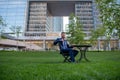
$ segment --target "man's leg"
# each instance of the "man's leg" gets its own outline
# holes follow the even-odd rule
[[[71,61],[71,62],[75,62],[73,50],[71,49],[69,52],[70,57]]]
[[[63,49],[62,52],[65,53],[63,52],[68,52],[71,60],[71,62],[75,62],[74,55],[72,48],[66,48],[68,49]]]
[[[78,53],[78,51],[77,50],[73,50],[74,56],[75,58]]]

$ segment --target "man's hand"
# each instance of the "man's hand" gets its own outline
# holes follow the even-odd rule
[[[62,41],[64,41],[63,37],[61,40]]]
[[[58,38],[60,39],[57,39],[58,42],[62,42],[62,39]]]

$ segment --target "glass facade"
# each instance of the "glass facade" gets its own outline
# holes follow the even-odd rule
[[[94,25],[93,21],[94,23],[93,14],[92,1],[80,1],[82,2],[77,2],[75,5],[75,14],[79,19],[81,23],[83,26],[83,32],[87,35],[85,36],[90,36],[90,32],[92,28],[93,30],[94,26]]]
[[[7,27],[3,26],[5,27],[5,32],[9,33],[13,32],[9,29],[11,26],[21,26],[22,28],[22,30],[20,31],[24,32],[25,30],[25,36],[22,36],[21,40],[24,39],[28,40],[28,43],[34,43],[41,46],[43,45],[43,47],[51,45],[49,44],[50,42],[52,46],[52,40],[56,39],[59,35],[58,33],[62,31],[63,31],[63,18],[61,17],[53,17],[53,15],[48,10],[48,4],[49,3],[45,2],[47,0],[43,0],[41,3],[40,0],[0,0],[0,16],[2,16],[5,21],[7,25]],[[78,3],[76,0],[75,5],[75,14],[80,20],[80,21],[83,25],[83,30],[87,37],[89,37],[91,33],[90,30],[92,29],[96,29],[98,25],[102,23],[99,19],[99,11],[98,11],[96,6],[97,6],[94,1],[95,0],[78,0]],[[117,3],[120,4],[120,0],[117,0]],[[48,38],[44,38],[46,36],[48,36]],[[52,0],[55,1],[57,2],[57,0]],[[62,0],[60,1],[65,1],[63,0]],[[49,0],[48,0],[47,1],[51,1]],[[71,1],[73,0],[69,0]],[[46,39],[46,43],[45,40]]]
[[[22,31],[24,31],[25,25],[25,20],[26,12],[27,0],[0,0],[0,16],[2,16],[5,21],[7,25],[6,29],[5,27],[5,32],[11,32],[11,30],[9,28],[12,26],[21,26],[22,28],[21,32]]]
[[[117,0],[117,3],[120,4],[120,0]]]
[[[50,32],[53,31],[53,18],[49,11],[47,9],[47,3],[46,2],[42,2],[28,1],[28,6],[27,11],[28,9],[27,14],[27,22],[26,20],[27,23],[25,33],[26,36],[46,36],[46,32]]]
[[[33,0],[34,1],[24,0],[0,0],[0,14],[3,18],[7,24],[6,30],[4,31],[8,32],[12,32],[11,31],[9,28],[9,27],[14,26],[21,26],[22,28],[21,32],[22,31],[24,31],[27,33],[24,35],[29,35],[29,33],[32,37],[32,35],[40,36],[44,36],[46,35],[45,32],[55,32],[59,31],[59,32],[63,30],[63,19],[62,19],[59,17],[54,17],[54,19],[52,15],[47,9],[47,3],[45,2],[41,2],[37,1],[37,2]],[[79,18],[84,27],[83,28],[84,31],[87,35],[88,36],[90,35],[90,31],[91,29],[95,29],[97,24],[100,23],[98,15],[99,15],[99,11],[98,13],[95,3],[91,1],[87,1],[81,1],[76,3],[75,6],[75,13]],[[31,2],[29,5],[28,2]],[[30,32],[31,32],[33,33],[30,34]],[[119,3],[119,0],[118,1]]]
[[[54,17],[54,32],[59,32],[63,31],[63,17]]]
[[[32,31],[30,32],[35,31],[47,31],[45,30],[46,18],[46,13],[47,15],[46,10],[46,4],[44,3],[30,3],[29,6],[28,20],[28,24],[26,29],[28,29],[25,31]]]
[[[93,10],[94,22],[94,28],[95,30],[98,26],[99,28],[102,23],[100,19],[100,14],[98,9],[97,8],[97,3],[96,5],[94,0],[93,3]]]

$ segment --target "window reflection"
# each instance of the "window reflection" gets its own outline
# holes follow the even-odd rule
[[[27,5],[27,0],[0,0],[0,17],[1,15],[6,22],[8,27],[7,26],[8,30],[7,28],[6,31],[9,31],[9,26],[10,27],[13,25],[19,25],[23,27],[26,25],[24,24],[25,22],[25,9]],[[25,28],[21,28],[23,29]]]
[[[0,9],[6,9],[7,8],[7,4],[0,4]],[[1,2],[0,1],[0,3],[1,3]]]
[[[7,1],[2,1],[0,0],[0,2],[1,6],[3,4],[7,4],[9,2]]]
[[[7,11],[7,9],[0,9],[0,14],[8,12]]]
[[[9,3],[8,8],[17,8],[17,5],[10,5]]]
[[[8,1],[8,4],[17,4],[18,6],[18,4],[22,5],[26,3],[26,1],[18,0],[12,0]]]

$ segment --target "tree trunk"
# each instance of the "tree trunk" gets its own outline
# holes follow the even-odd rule
[[[98,38],[98,53],[100,49],[100,40]]]
[[[2,39],[2,26],[0,24],[0,39]]]
[[[0,41],[2,39],[1,32],[0,33]]]
[[[118,41],[118,48],[120,51],[120,38]]]
[[[108,42],[108,50],[111,51],[110,39]]]

